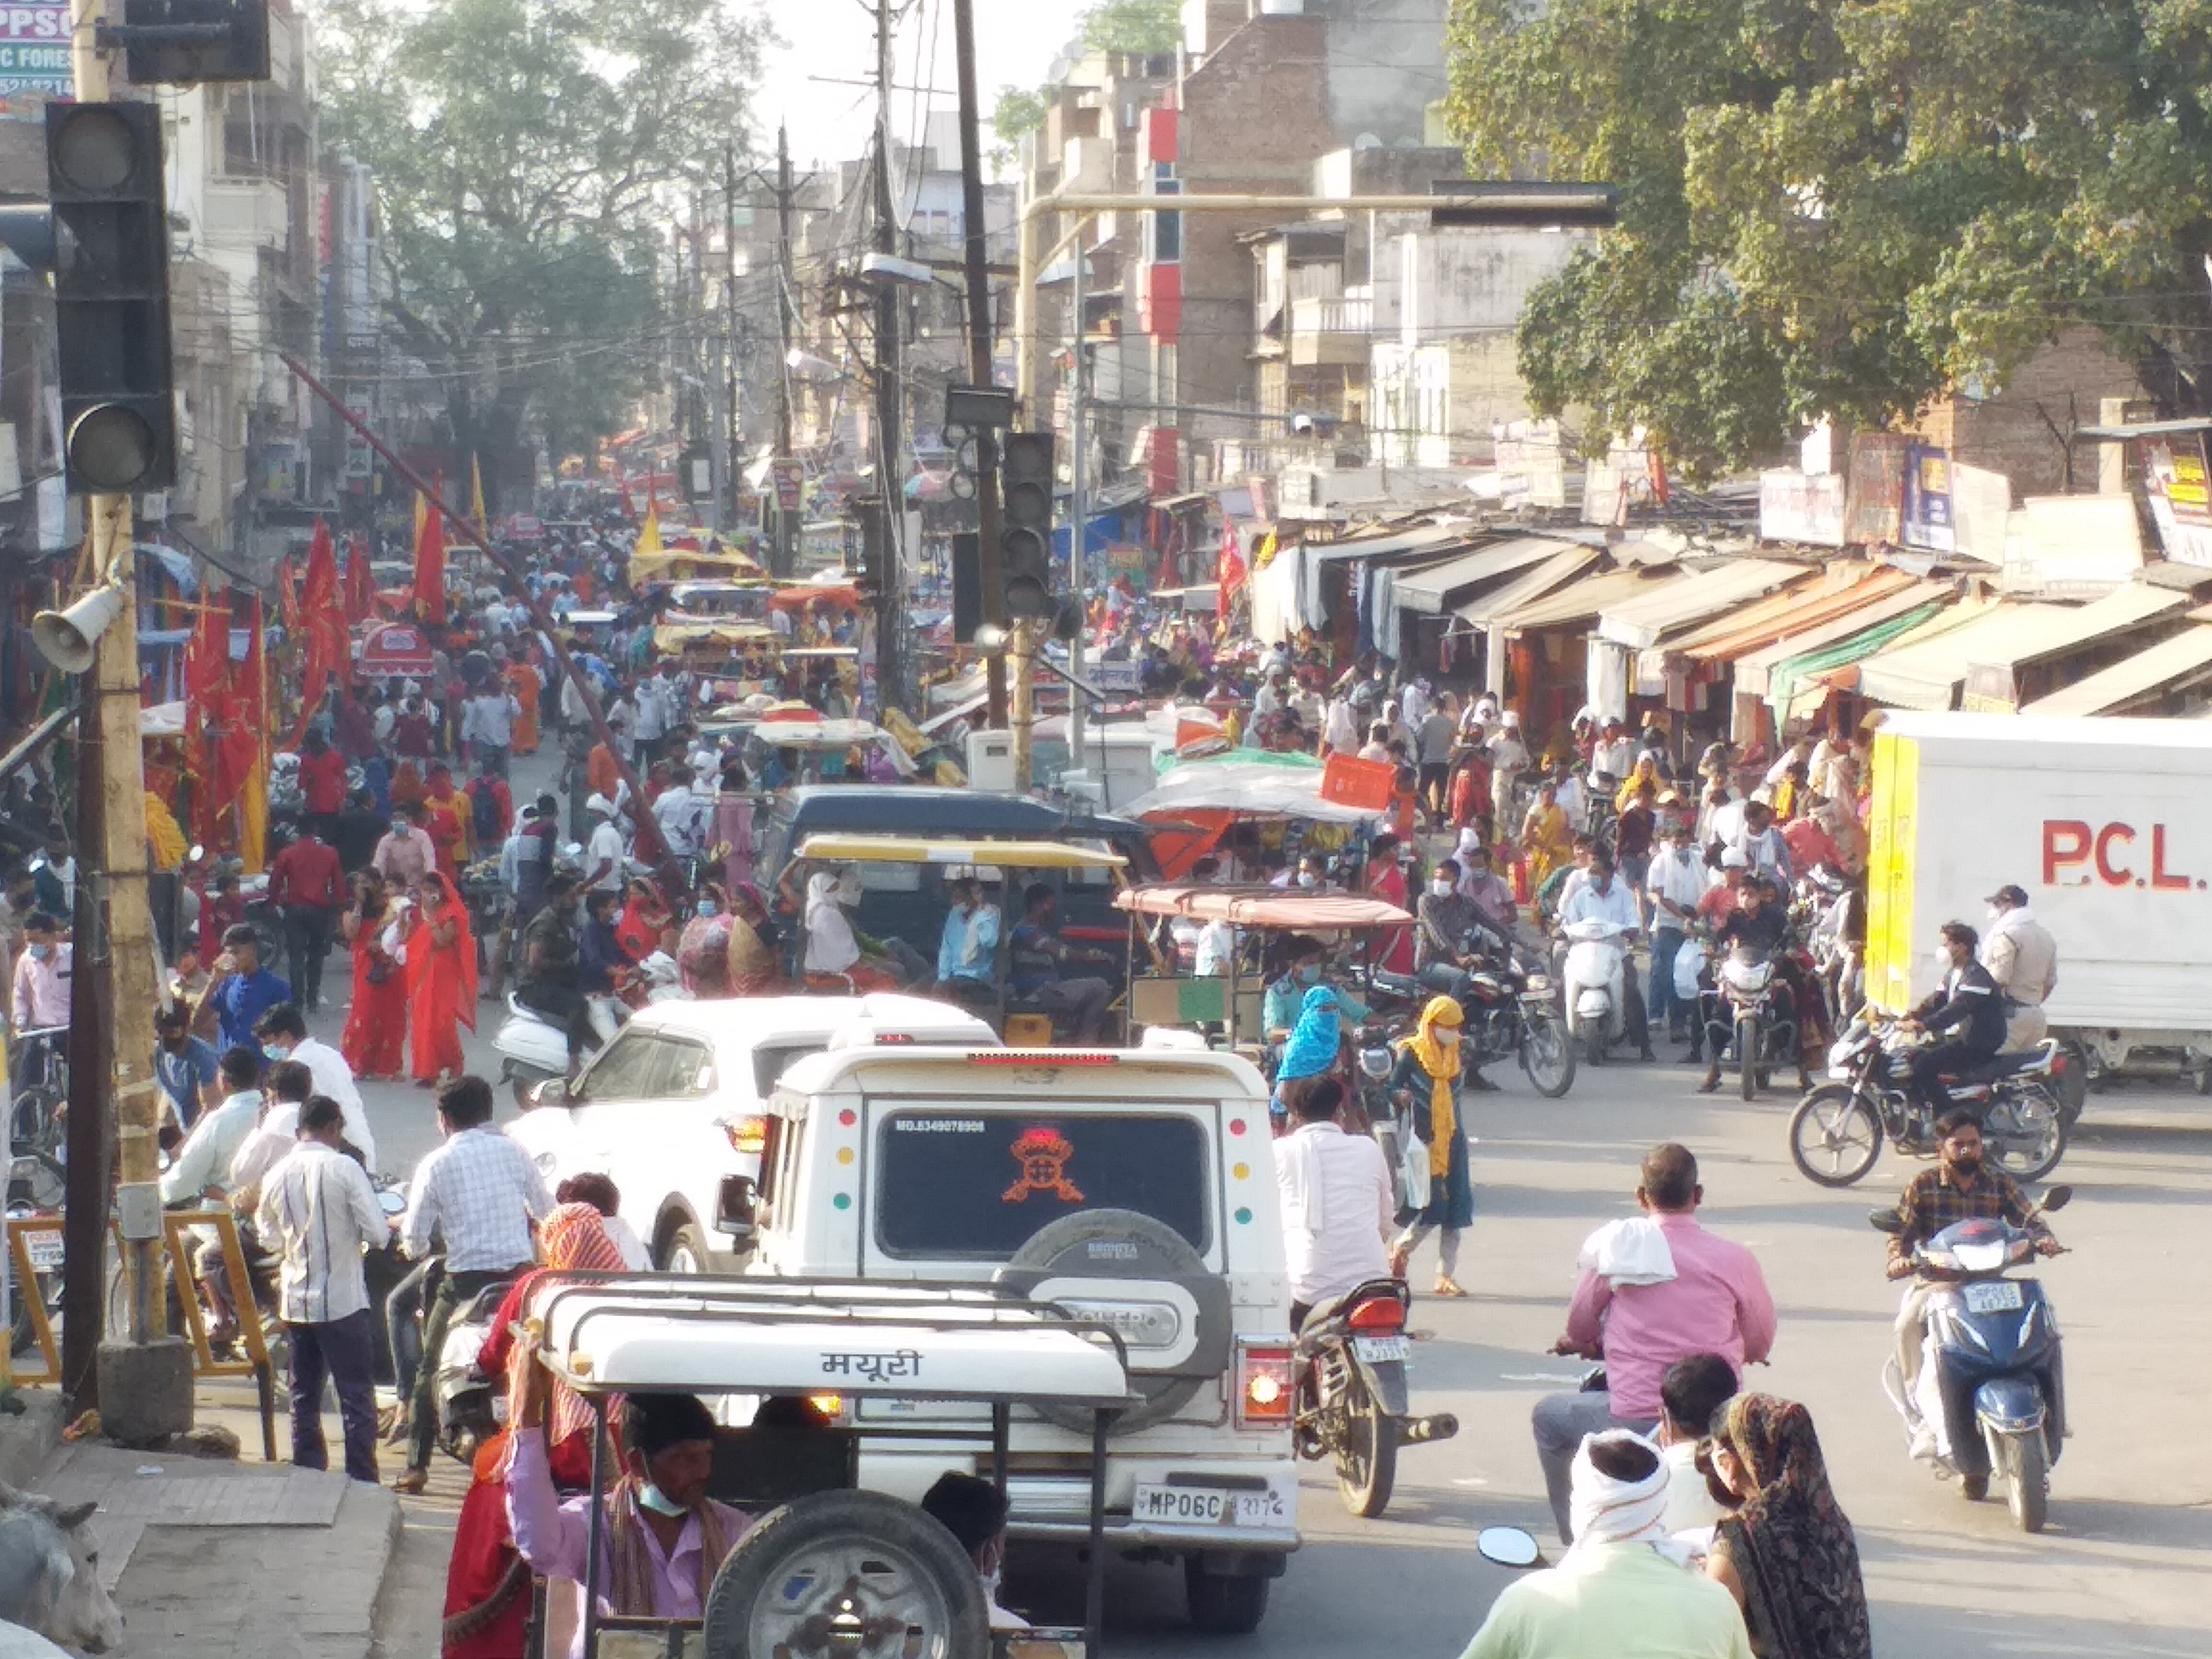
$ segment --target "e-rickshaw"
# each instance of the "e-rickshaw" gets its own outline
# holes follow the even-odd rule
[[[874,931],[895,931],[917,951],[939,939],[950,907],[945,884],[963,875],[1002,881],[999,940],[988,994],[961,995],[962,1004],[988,1021],[1010,1047],[1049,1046],[1054,1040],[1050,1016],[1024,1006],[1009,994],[1012,933],[1019,918],[1021,878],[1056,874],[1060,886],[1077,875],[1102,876],[1118,883],[1127,861],[1122,855],[1099,847],[1048,841],[941,840],[858,834],[815,834],[802,840],[781,886],[802,893],[812,868],[851,866],[860,872],[865,893],[861,912]],[[1105,942],[1093,936],[1103,931],[1063,919],[1062,937],[1081,946],[1097,948]]]
[[[1257,1056],[1281,1034],[1266,1030],[1262,1018],[1267,975],[1244,972],[1241,950],[1229,953],[1227,975],[1201,976],[1182,970],[1180,963],[1155,941],[1139,919],[1222,922],[1241,930],[1265,934],[1362,934],[1370,957],[1389,931],[1413,925],[1413,915],[1398,906],[1366,895],[1256,886],[1158,884],[1124,889],[1113,902],[1130,917],[1128,1009],[1133,1026],[1219,1026],[1228,1046]],[[1147,956],[1157,972],[1139,977],[1136,967]]]
[[[902,1659],[1097,1659],[1102,1653],[1107,1440],[1111,1420],[1133,1403],[1121,1337],[1002,1287],[690,1275],[562,1275],[536,1299],[525,1334],[539,1363],[586,1401],[593,1414],[591,1495],[601,1498],[618,1480],[608,1419],[616,1395],[649,1392],[809,1398],[821,1408],[835,1395],[835,1424],[718,1431],[708,1496],[757,1516],[718,1570],[699,1620],[607,1615],[599,1609],[606,1505],[590,1504],[580,1650],[586,1659],[793,1659],[810,1655],[900,1656]],[[928,1441],[948,1470],[971,1472],[1006,1489],[1012,1407],[1036,1402],[1090,1413],[1091,1423],[1085,1626],[994,1633],[976,1567],[949,1532],[909,1500],[861,1489],[860,1419],[870,1440]],[[900,1428],[896,1418],[923,1401],[988,1407],[972,1427]],[[538,1581],[527,1654],[550,1659],[544,1581]]]

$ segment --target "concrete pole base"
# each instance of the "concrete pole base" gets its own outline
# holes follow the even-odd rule
[[[153,1447],[193,1426],[193,1356],[190,1343],[180,1338],[162,1338],[143,1346],[103,1341],[97,1352],[97,1370],[101,1432],[106,1438],[129,1447]]]

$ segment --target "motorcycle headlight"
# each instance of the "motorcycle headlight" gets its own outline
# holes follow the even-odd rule
[[[1525,985],[1528,991],[1534,992],[1547,992],[1553,988],[1553,981],[1547,975],[1531,975],[1526,979]]]
[[[1367,1049],[1361,1052],[1360,1065],[1363,1075],[1372,1081],[1380,1082],[1387,1079],[1392,1069],[1392,1060],[1389,1049]]]

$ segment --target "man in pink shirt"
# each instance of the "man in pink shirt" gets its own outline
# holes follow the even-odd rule
[[[1776,1332],[1775,1308],[1756,1260],[1747,1248],[1705,1231],[1694,1218],[1703,1196],[1694,1156],[1685,1147],[1670,1142],[1654,1148],[1643,1161],[1637,1200],[1652,1225],[1619,1263],[1589,1260],[1592,1243],[1585,1246],[1583,1272],[1568,1314],[1566,1331],[1553,1352],[1604,1360],[1607,1389],[1551,1395],[1540,1401],[1532,1416],[1536,1446],[1561,1540],[1572,1542],[1569,1501],[1571,1465],[1585,1436],[1618,1426],[1650,1433],[1662,1416],[1661,1382],[1669,1365],[1690,1354],[1715,1353],[1725,1358],[1741,1378],[1746,1363],[1767,1359]]]

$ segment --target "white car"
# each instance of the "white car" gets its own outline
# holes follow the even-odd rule
[[[884,1042],[996,1047],[990,1026],[963,1009],[923,998],[881,994],[857,997],[799,996],[676,1001],[652,1005],[636,1013],[572,1084],[546,1083],[508,1133],[532,1154],[550,1189],[574,1174],[604,1173],[620,1190],[620,1214],[647,1243],[656,1267],[672,1272],[734,1271],[749,1241],[717,1231],[717,1221],[736,1206],[725,1183],[757,1181],[765,1133],[765,1103],[787,1066],[807,1055]]]

